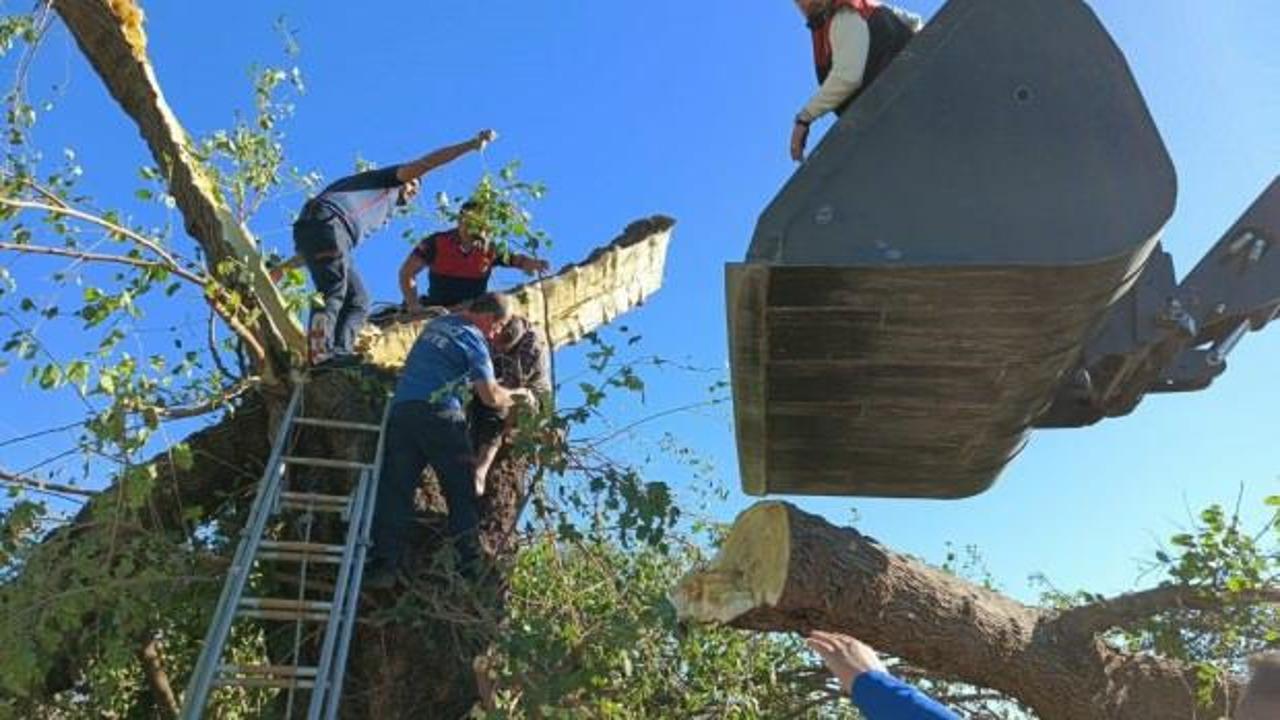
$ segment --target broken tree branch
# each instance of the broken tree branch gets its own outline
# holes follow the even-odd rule
[[[850,528],[841,528],[783,502],[758,503],[738,517],[711,566],[684,578],[671,595],[680,617],[695,622],[717,622],[758,631],[806,632],[817,628],[853,635],[898,658],[982,690],[991,689],[1026,704],[1043,720],[1085,720],[1158,717],[1164,720],[1189,720],[1226,714],[1235,688],[1213,687],[1211,707],[1200,707],[1195,693],[1199,683],[1194,666],[1165,658],[1122,652],[1100,641],[1096,633],[1058,623],[1059,613],[1026,605],[894,551]]]
[[[258,358],[259,370],[270,383],[283,383],[288,356],[305,357],[306,340],[300,325],[288,310],[286,302],[268,276],[254,236],[229,211],[191,145],[186,132],[167,103],[147,55],[142,11],[135,2],[124,0],[109,3],[98,0],[52,0],[54,8],[113,97],[136,124],[167,184],[167,188],[183,216],[186,230],[199,244],[214,275],[226,260],[243,269],[245,280],[235,288],[258,313],[253,315],[255,344],[263,351]]]

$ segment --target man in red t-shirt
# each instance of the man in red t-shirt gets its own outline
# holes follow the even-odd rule
[[[503,253],[494,248],[477,228],[473,213],[477,205],[471,201],[463,204],[458,227],[430,235],[417,244],[403,263],[399,272],[399,282],[407,313],[420,312],[424,306],[454,306],[485,294],[494,267],[515,267],[530,275],[546,271],[550,265],[544,260],[513,252]],[[429,268],[429,290],[425,299],[420,299],[416,279],[424,268]]]

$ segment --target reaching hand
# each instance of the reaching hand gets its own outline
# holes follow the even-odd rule
[[[820,656],[827,667],[838,680],[843,691],[847,696],[851,691],[854,680],[865,672],[876,671],[885,671],[885,667],[873,649],[854,638],[843,634],[813,631],[806,640],[806,644]]]
[[[498,136],[495,130],[489,129],[485,129],[478,133],[474,141],[477,150],[483,151],[489,143],[497,139]]]
[[[790,144],[790,150],[792,159],[796,162],[802,162],[804,159],[806,145],[809,132],[809,125],[801,122],[796,122],[793,127]]]
[[[279,283],[284,276],[285,270],[284,266],[278,266],[270,269],[268,272],[270,280],[274,283]]]
[[[525,262],[522,268],[526,274],[532,275],[540,273],[547,272],[550,268],[549,262],[543,259],[531,258]]]

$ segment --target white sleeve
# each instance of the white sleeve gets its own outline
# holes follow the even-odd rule
[[[827,78],[799,114],[798,118],[807,122],[812,121],[837,108],[847,100],[861,87],[870,48],[870,32],[866,21],[853,9],[842,9],[835,16],[830,29],[833,54],[833,66]]]

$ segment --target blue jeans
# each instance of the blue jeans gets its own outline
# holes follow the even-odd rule
[[[319,362],[334,354],[350,354],[354,352],[355,340],[369,313],[370,299],[353,260],[352,245],[349,235],[336,218],[325,220],[315,220],[303,218],[293,225],[295,248],[304,260],[317,291],[323,296],[323,307],[313,309],[309,323],[309,332],[312,362]]]
[[[422,401],[398,403],[392,408],[387,427],[386,441],[373,521],[373,547],[370,555],[374,561],[394,569],[401,567],[414,516],[414,493],[420,483],[423,470],[429,466],[434,470],[448,506],[448,529],[455,542],[464,573],[474,569],[479,558],[479,508],[475,493],[474,479],[475,461],[466,422],[460,414],[456,417],[441,417],[439,408]]]

